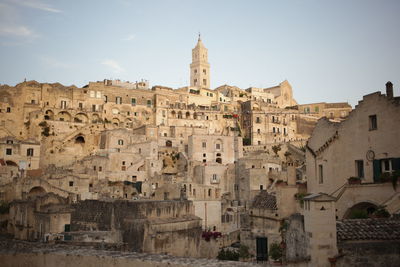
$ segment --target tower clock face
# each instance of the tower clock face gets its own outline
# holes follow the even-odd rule
[[[371,161],[375,159],[375,152],[372,150],[368,150],[366,154],[366,156],[367,160]]]

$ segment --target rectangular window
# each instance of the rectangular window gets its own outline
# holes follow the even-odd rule
[[[261,121],[260,117],[256,117],[256,123],[261,123]]]
[[[132,106],[136,106],[136,99],[135,98],[131,98],[131,104]]]
[[[71,188],[74,184],[74,182],[72,181],[71,182],[70,180],[69,185]]]
[[[100,98],[99,99],[101,98],[101,93],[102,92],[98,91],[96,93],[96,98]]]
[[[206,142],[202,142],[202,147],[205,148],[206,148]]]
[[[27,156],[33,156],[34,155],[34,151],[33,148],[28,148],[27,151]]]
[[[216,149],[218,150],[222,147],[221,146],[218,142],[216,145]]]
[[[151,107],[152,105],[152,101],[151,100],[147,100],[147,107]]]
[[[101,172],[102,172],[102,166],[99,166],[98,171]]]
[[[323,182],[323,165],[319,164],[321,165],[318,165],[318,172],[319,184],[322,184]]]
[[[67,102],[65,101],[61,101],[61,108],[64,109],[67,107]]]
[[[363,160],[357,160],[355,161],[356,167],[356,173],[357,177],[362,178],[364,178],[364,167]]]
[[[107,103],[108,102],[108,98],[105,94],[104,96],[104,102]]]
[[[12,155],[12,149],[10,148],[6,148],[6,155]]]
[[[369,128],[370,132],[372,130],[376,130],[377,128],[377,116],[375,115],[370,115],[369,118]]]
[[[95,91],[90,91],[90,97],[94,98],[95,96]]]
[[[116,104],[122,104],[122,97],[116,97],[116,102],[115,100]]]
[[[79,109],[83,109],[83,103],[81,102],[79,102],[78,107],[79,105]]]
[[[206,85],[207,84],[206,79],[203,79],[203,85]]]

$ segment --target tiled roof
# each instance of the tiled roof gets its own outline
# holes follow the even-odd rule
[[[337,235],[338,241],[361,240],[400,240],[400,219],[386,218],[380,218],[378,219],[350,219],[337,222]]]
[[[252,204],[252,208],[268,209],[277,210],[276,200],[276,196],[268,193],[266,191],[262,191],[257,195],[256,195]]]

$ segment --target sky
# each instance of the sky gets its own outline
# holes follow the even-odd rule
[[[294,0],[290,1],[244,0],[117,0],[113,1],[89,0],[0,0],[0,84],[16,85],[26,79],[82,87],[90,81],[100,81],[104,79],[118,79],[132,81],[147,79],[151,84],[177,88],[189,85],[189,65],[191,61],[191,50],[196,44],[199,31],[204,45],[208,48],[212,88],[227,84],[245,89],[249,87],[272,87],[287,79],[292,86],[295,99],[301,104],[317,102],[349,102],[353,107],[364,95],[377,91],[385,92],[385,82],[392,81],[395,95],[400,95],[400,1],[396,0]]]

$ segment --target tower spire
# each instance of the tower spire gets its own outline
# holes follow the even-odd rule
[[[196,45],[192,50],[192,62],[190,65],[191,74],[190,75],[191,79],[190,86],[194,87],[203,88],[210,88],[210,66],[208,62],[208,50],[204,45],[201,40],[201,34],[199,31],[198,37],[198,41]]]

